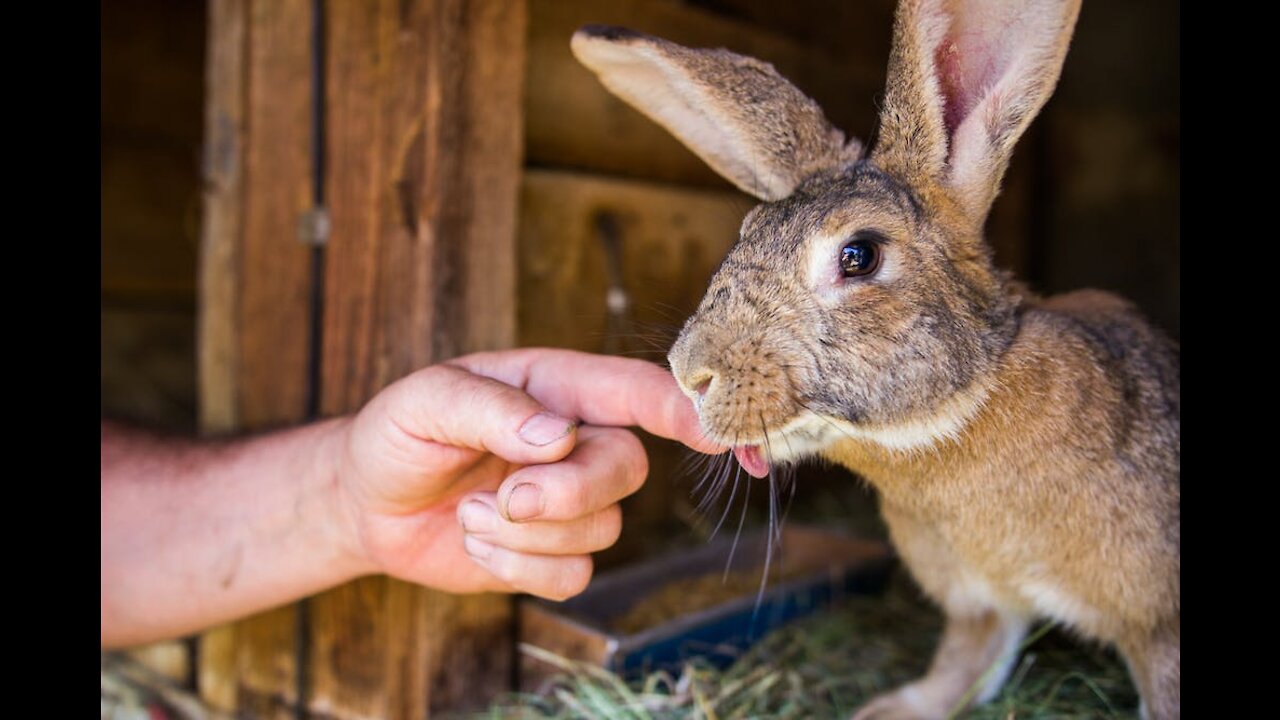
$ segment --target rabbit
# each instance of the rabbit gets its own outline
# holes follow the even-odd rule
[[[854,718],[940,718],[993,697],[1005,682],[1031,621],[1044,617],[1120,650],[1138,690],[1143,718],[1177,718],[1180,713],[1180,350],[1127,300],[1095,289],[1041,298],[994,265],[982,230],[1015,144],[1056,86],[1078,13],[1080,0],[904,0],[898,5],[878,138],[870,150],[832,126],[817,105],[765,62],[721,49],[692,49],[628,29],[588,24],[573,34],[570,49],[609,90],[663,126],[735,186],[763,201],[745,216],[741,232],[668,355],[671,371],[696,408],[706,434],[730,447],[748,473],[764,478],[772,466],[816,456],[845,466],[875,487],[893,544],[919,586],[946,614],[945,629],[926,675],[861,707]]]

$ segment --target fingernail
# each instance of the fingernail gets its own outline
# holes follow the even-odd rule
[[[496,512],[489,505],[477,500],[470,500],[462,504],[459,509],[459,520],[465,532],[470,533],[491,533],[496,527],[498,519]]]
[[[520,521],[531,519],[541,514],[543,509],[543,499],[541,489],[532,483],[526,483],[517,486],[508,497],[506,505],[506,515],[509,520]]]
[[[527,443],[537,446],[545,446],[570,434],[576,427],[575,423],[550,413],[543,412],[535,415],[528,419],[518,431],[519,436]]]
[[[464,538],[464,548],[470,557],[479,561],[486,561],[491,557],[494,547],[493,545],[467,534]]]

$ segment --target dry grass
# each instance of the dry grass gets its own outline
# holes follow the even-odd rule
[[[532,647],[524,650],[560,667],[561,674],[538,695],[511,695],[478,717],[494,718],[616,718],[634,720],[764,718],[846,718],[871,696],[918,676],[926,666],[941,627],[941,615],[923,600],[909,580],[899,572],[883,597],[856,598],[838,610],[802,620],[772,633],[728,668],[720,670],[695,659],[686,663],[678,674],[660,672],[625,680],[597,667],[573,663]],[[1112,653],[1089,647],[1046,627],[1032,633],[1020,661],[1001,694],[990,703],[959,715],[968,719],[1033,720],[1048,718],[1135,718],[1137,699],[1122,662]]]

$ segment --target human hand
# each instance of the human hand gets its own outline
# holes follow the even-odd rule
[[[561,350],[531,349],[471,355],[418,371],[387,387],[342,426],[336,463],[336,497],[351,530],[353,552],[366,563],[366,569],[452,592],[521,591],[554,599],[568,598],[584,590],[593,570],[589,554],[614,544],[622,528],[618,501],[640,488],[648,471],[647,459],[638,438],[617,426],[636,426],[704,452],[718,453],[726,450],[704,438],[695,412],[667,370],[642,361]]]

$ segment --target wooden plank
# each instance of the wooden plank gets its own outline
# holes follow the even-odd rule
[[[240,396],[242,428],[256,428],[299,421],[305,414],[308,356],[308,332],[311,249],[298,238],[299,219],[311,206],[310,111],[310,0],[275,0],[251,4],[248,67],[247,122],[253,137],[245,149],[244,232],[240,258]]]
[[[572,57],[568,42],[575,29],[588,22],[619,24],[692,46],[723,47],[772,62],[784,75],[817,100],[835,125],[866,139],[875,124],[874,97],[883,86],[887,49],[882,57],[878,47],[844,46],[841,55],[819,45],[805,44],[760,27],[666,0],[622,0],[607,5],[586,0],[530,0],[526,135],[528,161],[535,165],[590,170],[631,177],[724,187],[728,185],[657,125],[607,92],[596,78]]]
[[[211,7],[208,126],[206,150],[207,195],[202,298],[202,390],[207,409],[203,414],[209,430],[250,430],[302,420],[306,410],[310,253],[297,236],[298,217],[310,206],[309,108],[310,96],[310,2],[304,0],[252,3],[216,0]],[[254,717],[288,717],[295,702],[294,609],[282,608],[238,622],[232,630],[216,630],[205,639],[200,675],[202,694],[222,708],[229,704]]]
[[[311,206],[310,110],[311,94],[310,0],[277,0],[251,3],[248,64],[247,119],[251,135],[245,150],[244,236],[240,252],[238,401],[242,429],[255,429],[300,421],[306,417],[311,249],[298,238],[299,219]],[[297,700],[295,608],[285,607],[242,620],[237,631],[236,654],[239,710],[257,718],[290,718]]]
[[[236,360],[239,345],[237,341],[239,254],[243,224],[243,151],[245,143],[245,75],[247,0],[212,0],[209,5],[205,125],[203,156],[203,208],[199,265],[198,365],[200,427],[207,433],[225,433],[238,426]]]
[[[205,127],[202,169],[204,191],[199,276],[199,308],[197,313],[199,426],[206,434],[223,434],[235,428],[239,421],[236,365],[239,345],[237,336],[239,257],[242,227],[243,149],[245,142],[245,75],[247,0],[211,0],[208,10]],[[201,700],[220,711],[232,712],[236,704],[235,648],[237,631],[233,623],[204,632],[199,638],[197,652],[197,687]]]
[[[591,352],[613,352],[662,363],[683,322],[696,308],[714,271],[738,235],[742,218],[756,201],[738,192],[664,185],[567,172],[529,170],[525,174],[521,189],[519,338],[521,345],[566,347]],[[689,452],[678,444],[641,434],[650,456],[650,479],[641,491],[622,503],[627,530],[617,545],[596,557],[601,569],[636,558],[645,553],[651,534],[674,529],[678,521],[672,508],[677,497],[688,494],[687,478],[679,475],[679,466]],[[613,218],[618,239],[622,282],[631,309],[624,323],[610,322],[608,307],[610,260],[598,228],[601,215]]]
[[[521,150],[525,10],[521,2],[424,0],[417,2],[331,3],[328,26],[328,197],[333,228],[327,261],[321,405],[325,414],[353,411],[386,384],[422,366],[468,351],[508,347],[514,340],[516,202]],[[375,577],[324,594],[312,600],[311,711],[329,717],[426,717],[432,710],[474,707],[510,685],[513,658],[510,599],[497,596],[451,596]]]

